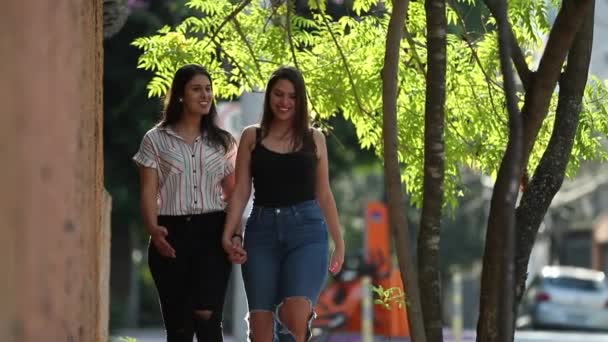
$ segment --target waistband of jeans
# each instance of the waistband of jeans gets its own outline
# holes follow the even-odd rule
[[[227,215],[225,211],[212,211],[214,212],[209,212],[197,214],[183,215],[157,215],[158,219],[168,220],[183,221],[188,221],[194,219],[204,219],[223,215]]]
[[[291,205],[280,205],[276,206],[270,205],[263,205],[255,204],[254,203],[253,208],[259,210],[274,210],[278,209],[283,210],[297,209],[308,206],[313,204],[317,204],[317,199],[312,199],[314,200],[308,200],[295,203]]]

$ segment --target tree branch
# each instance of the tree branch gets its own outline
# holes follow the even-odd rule
[[[522,51],[509,24],[508,32],[510,42],[511,58],[512,59],[518,74],[520,81],[521,81],[525,91],[527,91],[530,89],[530,85],[532,74],[528,66]],[[498,0],[484,0],[487,7],[490,11],[492,15],[496,18],[498,13]]]
[[[205,46],[205,48],[212,42],[214,42],[216,37],[225,25],[237,16],[251,1],[252,0],[243,0],[241,4],[230,13],[224,20],[212,33],[210,37],[209,43]]]
[[[448,3],[457,15],[460,25],[463,30],[462,37],[471,51],[472,55],[485,78],[487,86],[491,104],[495,114],[498,114],[495,103],[492,89],[492,85],[494,85],[500,89],[505,90],[496,81],[489,77],[489,75],[483,66],[477,52],[474,47],[471,39],[467,32],[466,24],[462,16],[462,15],[453,1],[454,0],[448,0]]]
[[[287,9],[286,22],[287,29],[286,29],[291,52],[294,65],[297,69],[301,70],[299,66],[298,59],[297,59],[295,46],[293,42],[293,37],[291,27],[291,8],[290,6],[291,0],[287,0],[286,3]],[[308,98],[312,107],[313,112],[320,114],[316,107],[315,103],[307,88]]]
[[[246,75],[246,73],[244,69],[233,56],[230,55],[227,51],[223,49],[220,42],[219,42],[216,37],[213,42],[218,49],[230,60],[234,67],[241,71],[241,75]],[[245,82],[253,89],[254,89],[254,84],[251,83],[247,77],[244,77]]]
[[[412,51],[412,56],[414,60],[415,60],[419,70],[422,74],[426,74],[426,69],[420,57],[417,52],[416,46],[417,44],[409,32],[409,31],[406,26],[404,29],[404,33],[403,33]]]
[[[465,21],[462,14],[457,7],[453,0],[448,0],[448,3],[452,9],[456,14],[458,18],[459,24],[463,30],[462,36],[461,36],[471,51],[472,55],[480,69],[486,80],[489,84],[493,84],[500,89],[504,90],[501,85],[491,78],[483,66],[479,57],[473,45],[473,40],[468,33]]]
[[[347,59],[341,47],[330,26],[326,16],[323,14],[323,19],[324,25],[328,31],[336,47],[341,58],[351,86],[355,100],[360,111],[365,114],[369,115],[369,112],[364,108],[361,100],[357,91],[356,85],[354,83],[354,79],[350,70],[349,64]],[[316,0],[318,6],[320,7],[319,0]]]
[[[288,40],[292,57],[294,64],[297,69],[300,69],[296,56],[295,46],[294,45],[293,41],[293,37],[291,29],[291,5],[290,7],[291,2],[292,1],[288,0],[286,2],[287,9],[286,20],[287,21],[286,26],[288,38]]]
[[[233,25],[235,28],[241,39],[245,44],[252,58],[254,65],[255,65],[258,76],[261,82],[263,82],[264,78],[261,72],[261,68],[252,46],[250,42],[247,38],[242,29],[241,26],[236,17],[234,17],[232,21]]]
[[[571,47],[575,37],[592,2],[591,0],[580,0],[576,1],[564,1],[552,28],[543,54],[541,58],[538,70],[535,74],[530,90],[526,92],[526,97],[522,112],[524,123],[524,160],[523,166],[525,170],[538,133],[546,116],[552,95],[559,79],[565,59]]]

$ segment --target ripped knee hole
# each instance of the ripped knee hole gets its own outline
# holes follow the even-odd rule
[[[210,320],[212,317],[214,313],[213,311],[209,310],[195,310],[194,312],[194,316],[198,319],[206,320]]]

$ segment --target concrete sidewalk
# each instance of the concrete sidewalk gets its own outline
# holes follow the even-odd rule
[[[151,328],[149,329],[144,329],[122,330],[114,334],[110,342],[124,342],[119,339],[123,337],[135,338],[137,342],[166,342],[163,329],[157,328]],[[333,333],[326,337],[326,341],[335,342],[361,342],[360,334]],[[466,330],[462,337],[461,342],[475,342],[475,335],[473,331]],[[376,338],[374,342],[406,342],[411,340],[407,338],[401,339],[391,338]],[[450,330],[446,329],[444,336],[444,341],[449,342],[453,341]],[[224,342],[236,342],[233,336],[225,336]]]
[[[163,329],[153,328],[148,329],[131,329],[121,330],[115,333],[113,333],[110,342],[124,342],[119,338],[135,338],[137,342],[166,342],[166,341]],[[224,342],[237,342],[230,336],[225,336]]]

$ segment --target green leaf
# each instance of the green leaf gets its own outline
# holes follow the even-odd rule
[[[325,120],[339,112],[354,125],[361,147],[373,150],[382,159],[382,84],[381,77],[389,15],[392,8],[390,2],[383,2],[385,11],[371,11],[379,6],[379,0],[353,0],[353,7],[356,17],[345,17],[335,20],[325,11],[326,1],[308,0],[315,6],[311,17],[292,15],[288,23],[284,5],[275,12],[259,1],[254,1],[234,19],[219,28],[229,14],[238,6],[238,2],[223,0],[190,0],[187,6],[201,13],[186,18],[175,27],[164,26],[156,34],[135,39],[131,44],[141,51],[137,68],[153,71],[154,75],[148,85],[148,96],[162,97],[169,88],[174,71],[185,63],[199,63],[211,70],[214,81],[214,92],[218,98],[227,99],[237,98],[245,91],[264,89],[269,74],[280,65],[298,65],[303,71],[310,97],[311,108],[316,120]],[[467,44],[457,32],[468,32],[468,27],[448,32],[446,97],[444,206],[453,211],[463,193],[460,170],[472,169],[495,178],[507,141],[507,116],[499,61],[494,17],[478,14],[478,19],[488,31],[480,32]],[[424,145],[425,68],[419,65],[426,63],[426,22],[424,2],[410,2],[407,28],[412,40],[403,39],[397,78],[399,83],[397,101],[399,160],[402,166],[401,176],[414,206],[422,204]],[[585,92],[585,100],[567,174],[572,177],[585,160],[606,160],[608,155],[602,144],[608,131],[607,84],[597,81],[591,82]],[[532,52],[541,49],[542,35],[548,28],[547,3],[523,0],[509,1],[509,19],[526,59],[532,62]],[[551,135],[557,98],[554,97],[530,159],[530,172],[536,168]],[[447,15],[451,25],[460,25],[454,12],[448,8]],[[464,4],[473,5],[474,0],[459,0]],[[291,38],[287,35],[286,24],[290,25]],[[519,93],[520,105],[524,97]]]

